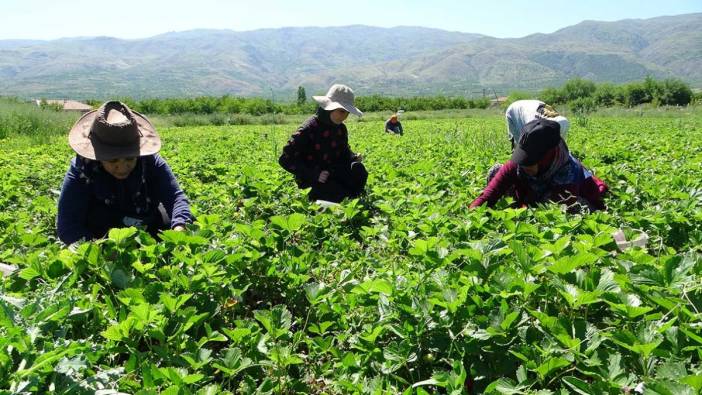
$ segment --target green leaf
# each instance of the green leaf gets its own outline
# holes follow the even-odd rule
[[[41,275],[41,273],[36,270],[32,267],[26,267],[19,272],[18,276],[23,279],[28,281],[32,279]]]
[[[205,377],[203,374],[198,373],[196,374],[189,374],[182,378],[184,384],[192,384],[197,382],[201,380]]]
[[[393,286],[389,281],[382,279],[376,279],[372,280],[369,280],[362,283],[353,288],[351,292],[359,294],[374,293],[383,293],[387,295],[391,295],[393,290]]]
[[[702,374],[698,374],[696,375],[691,375],[684,377],[680,380],[681,382],[690,386],[698,393],[702,393]]]
[[[310,303],[314,304],[318,303],[318,299],[325,294],[326,287],[324,283],[312,283],[304,286],[306,296]]]
[[[114,285],[122,289],[127,289],[132,278],[124,270],[120,268],[115,268],[110,274],[112,282]]]
[[[125,333],[121,324],[117,323],[112,325],[102,332],[101,333],[102,336],[109,340],[117,341],[121,341],[127,337],[128,337],[129,333]]]
[[[385,330],[385,326],[383,325],[379,325],[373,327],[369,330],[364,331],[364,332],[360,337],[370,343],[374,343],[376,341],[377,337],[381,335]]]
[[[496,392],[501,394],[508,395],[516,395],[525,394],[524,389],[528,387],[520,384],[516,384],[510,379],[505,378],[501,378],[494,381],[487,386],[485,390],[485,394],[491,394]]]
[[[585,265],[589,265],[595,263],[599,259],[597,255],[587,252],[581,252],[574,256],[568,256],[560,258],[552,265],[546,268],[549,271],[559,274],[564,274],[572,272],[573,270],[577,268]]]
[[[507,315],[504,319],[500,325],[503,330],[507,330],[518,317],[519,317],[520,313],[519,311],[513,311],[513,312]]]
[[[276,346],[271,348],[268,357],[282,367],[286,367],[290,365],[295,365],[300,364],[304,362],[298,355],[292,353],[288,346]]]
[[[550,373],[562,367],[569,366],[571,362],[561,357],[557,357],[553,358],[549,358],[543,363],[538,366],[535,370],[542,380],[549,376]]]
[[[591,390],[591,386],[587,383],[573,376],[563,377],[563,381],[574,391],[579,394],[584,395],[590,395],[592,394]]]
[[[249,328],[236,328],[232,329],[226,328],[222,328],[222,330],[225,334],[230,339],[235,343],[240,343],[244,339],[249,336],[252,332]]]
[[[130,227],[126,228],[114,228],[109,231],[108,235],[108,239],[112,241],[119,246],[123,246],[128,240],[136,235],[139,230],[134,227]]]
[[[647,383],[645,387],[645,394],[650,395],[698,395],[696,391],[691,387],[686,384],[663,380],[658,380],[653,382]]]
[[[167,293],[161,293],[159,296],[159,300],[161,301],[168,311],[172,313],[175,313],[194,295],[190,294],[181,294],[176,298]]]
[[[288,333],[292,323],[292,316],[285,306],[279,305],[269,310],[258,310],[254,312],[254,316],[264,327],[269,334],[274,338],[278,338]]]
[[[294,213],[288,216],[274,216],[270,217],[270,220],[273,225],[289,232],[292,233],[301,228],[306,221],[306,216],[302,214],[298,213]]]

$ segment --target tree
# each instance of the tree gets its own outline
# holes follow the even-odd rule
[[[567,102],[581,98],[590,97],[593,95],[596,90],[596,86],[594,82],[587,80],[579,78],[568,80],[561,90],[563,98]]]
[[[304,105],[307,99],[306,94],[305,88],[303,86],[299,86],[297,92],[297,104],[300,106]]]
[[[661,83],[657,94],[654,98],[654,102],[658,105],[687,105],[693,100],[693,93],[690,87],[683,82],[677,79],[666,79]]]

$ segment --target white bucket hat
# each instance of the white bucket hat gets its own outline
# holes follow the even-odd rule
[[[345,85],[339,84],[333,84],[330,88],[325,96],[313,96],[313,99],[319,104],[321,108],[327,111],[332,111],[336,109],[342,108],[350,113],[361,117],[363,114],[359,109],[354,106],[355,95],[352,89]]]

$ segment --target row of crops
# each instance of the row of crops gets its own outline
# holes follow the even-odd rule
[[[363,153],[370,173],[366,197],[327,209],[308,202],[276,161],[294,125],[162,129],[163,153],[190,199],[198,221],[186,233],[165,232],[159,242],[135,228],[113,230],[106,239],[68,249],[57,243],[54,225],[58,190],[72,154],[63,138],[33,148],[3,149],[0,161],[0,261],[21,269],[0,283],[0,393],[117,393],[212,394],[219,393],[520,394],[695,394],[702,390],[702,116],[676,118],[595,118],[573,125],[568,142],[574,154],[611,186],[607,212],[572,215],[553,205],[532,209],[510,209],[505,201],[496,210],[466,208],[483,187],[486,169],[510,156],[503,121],[500,117],[405,121],[405,137],[383,134],[381,121],[349,124],[352,148]],[[612,235],[620,229],[628,240],[647,239],[640,246],[618,247]]]

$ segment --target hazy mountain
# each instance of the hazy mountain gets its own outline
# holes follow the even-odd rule
[[[164,34],[145,39],[127,40],[105,37],[70,38],[48,41],[24,40],[0,40],[0,94],[30,97],[49,97],[102,98],[123,96],[144,97],[215,95],[223,94],[292,97],[298,85],[305,85],[309,94],[323,92],[332,82],[345,81],[362,94],[462,94],[485,88],[505,89],[545,87],[578,76],[599,81],[625,82],[651,75],[658,77],[674,76],[698,86],[702,85],[702,13],[676,16],[613,22],[586,21],[550,34],[538,34],[516,39],[500,39],[479,35],[415,27],[382,28],[363,26],[320,28],[285,28],[238,32],[226,30],[197,30]]]

